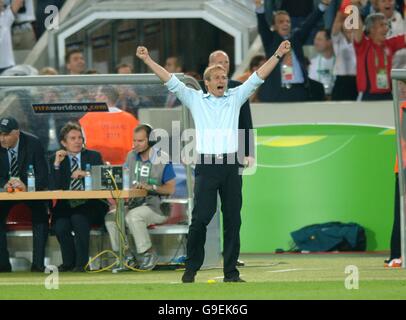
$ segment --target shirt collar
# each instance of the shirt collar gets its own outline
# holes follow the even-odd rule
[[[9,148],[8,151],[13,150],[17,156],[18,152],[19,144],[19,139],[18,139],[15,147],[13,148]]]
[[[70,162],[72,162],[72,158],[75,157],[76,157],[79,165],[80,165],[81,161],[81,152],[75,155],[68,154],[70,155],[68,155]]]
[[[203,96],[203,98],[209,98],[211,96],[215,98],[218,98],[212,95],[212,94],[207,92],[207,94],[206,92]],[[221,97],[228,97],[230,95],[229,90],[228,88],[224,93],[225,94]]]
[[[149,156],[148,160],[144,161],[141,158],[140,154],[138,153],[136,153],[136,161],[140,161],[146,163],[150,162],[151,164],[156,158],[158,153],[158,149],[151,147],[149,152]]]

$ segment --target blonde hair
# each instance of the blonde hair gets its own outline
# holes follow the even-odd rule
[[[39,75],[58,75],[58,71],[55,69],[51,67],[45,67],[40,70]]]
[[[209,81],[210,81],[212,72],[214,72],[216,70],[221,70],[225,72],[226,74],[226,69],[221,65],[219,64],[215,64],[217,65],[210,66],[206,68],[203,75],[203,79]]]

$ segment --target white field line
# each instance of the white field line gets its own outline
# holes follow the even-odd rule
[[[338,152],[345,147],[350,143],[351,143],[355,136],[353,136],[349,138],[349,139],[336,149],[329,153],[316,159],[306,162],[299,163],[290,165],[277,165],[257,164],[257,167],[272,168],[292,168],[305,166],[313,164],[319,162],[328,158]]]

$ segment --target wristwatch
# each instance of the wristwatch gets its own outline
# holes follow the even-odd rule
[[[275,53],[274,55],[279,61],[281,58],[281,56],[279,54]]]

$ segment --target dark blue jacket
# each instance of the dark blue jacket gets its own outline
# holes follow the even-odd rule
[[[20,176],[20,180],[27,186],[27,172],[29,165],[33,165],[36,179],[36,190],[39,191],[48,189],[48,164],[45,155],[44,149],[39,139],[35,136],[25,132],[20,131],[19,145],[18,150],[18,165]],[[0,147],[0,188],[3,188],[10,178],[9,175],[10,168],[8,155],[8,151],[4,148]]]
[[[311,31],[322,17],[324,12],[318,8],[310,14],[300,28],[294,30],[289,39],[293,50],[300,64],[304,77],[306,86],[308,86],[308,77],[306,65],[306,59],[303,50],[303,46],[307,38]],[[268,58],[272,56],[284,40],[277,32],[271,30],[264,13],[260,14],[257,13],[258,29],[264,48],[266,55]],[[279,90],[281,90],[281,64],[279,63],[265,81],[265,83],[260,87],[258,96],[261,101],[265,102],[272,101],[276,101],[279,94]]]

